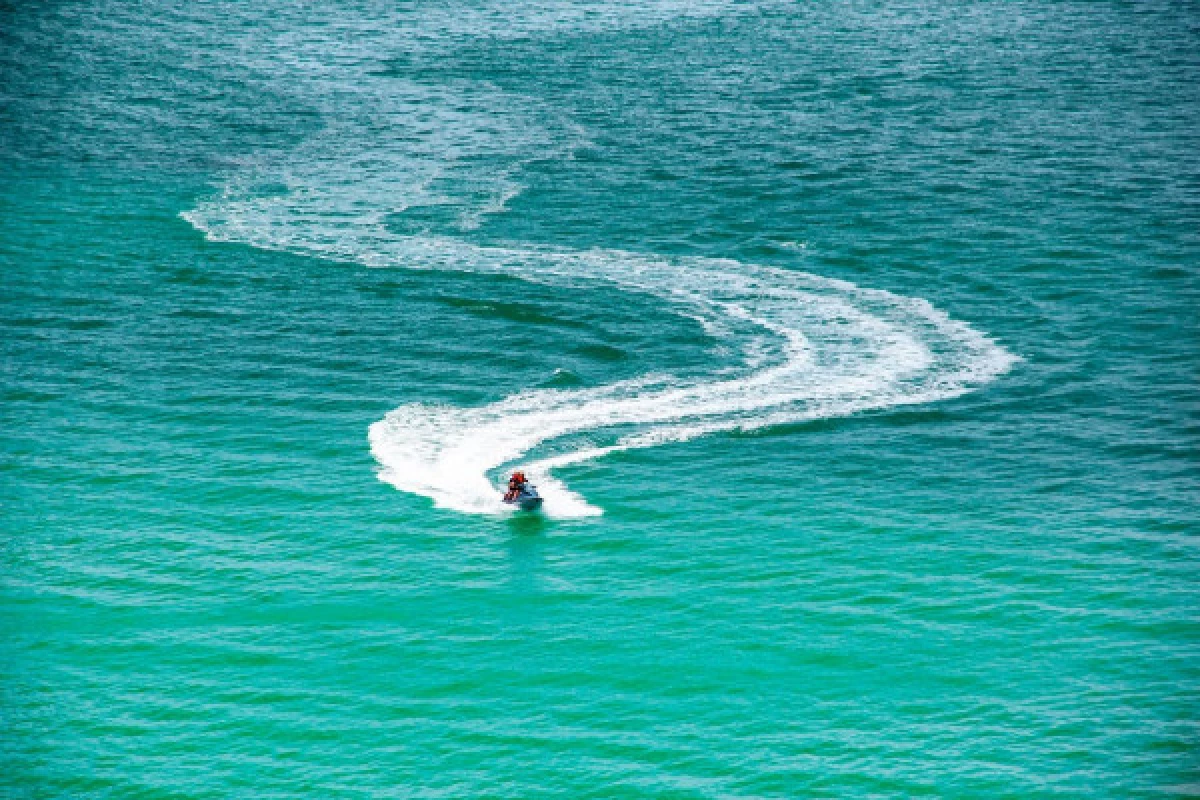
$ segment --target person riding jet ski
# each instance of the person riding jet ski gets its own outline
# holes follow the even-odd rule
[[[507,490],[502,500],[506,503],[518,505],[522,510],[535,510],[542,504],[542,499],[533,485],[528,482],[523,471],[515,471],[509,479]]]
[[[509,479],[507,491],[504,497],[504,502],[514,502],[527,482],[524,473],[520,471],[515,471]]]

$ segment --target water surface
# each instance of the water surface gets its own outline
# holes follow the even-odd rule
[[[332,11],[260,5],[68,3],[0,11],[0,253],[4,375],[0,791],[10,797],[1167,797],[1199,795],[1196,441],[1200,87],[1195,14],[1183,4],[737,4],[714,2],[350,5]],[[514,464],[530,469],[548,497],[545,516],[506,514],[493,487]]]

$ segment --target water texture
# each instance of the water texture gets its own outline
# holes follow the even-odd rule
[[[0,317],[4,374],[0,797],[1200,797],[1197,380],[1200,294],[1200,18],[1184,3],[792,4],[713,2],[348,5],[166,3],[0,7]],[[511,514],[496,490],[514,465],[531,472],[547,499],[544,515]]]

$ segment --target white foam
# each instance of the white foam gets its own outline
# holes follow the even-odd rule
[[[747,429],[944,399],[963,393],[1006,371],[1016,359],[986,336],[919,300],[793,271],[713,259],[669,259],[616,251],[566,251],[537,247],[479,247],[454,237],[479,225],[486,215],[506,213],[522,189],[519,173],[534,158],[568,159],[587,137],[573,122],[489,85],[434,85],[381,77],[354,63],[373,64],[372,46],[385,54],[395,44],[362,37],[294,42],[284,37],[278,42],[281,77],[319,102],[327,126],[283,159],[236,175],[217,197],[182,215],[210,238],[377,267],[435,269],[502,274],[560,287],[599,283],[660,298],[682,316],[698,321],[713,340],[743,356],[740,372],[688,379],[656,376],[590,389],[531,389],[487,406],[467,408],[421,404],[402,405],[369,427],[369,441],[383,480],[404,491],[429,497],[440,507],[475,513],[505,513],[493,476],[504,466],[521,462],[546,496],[546,513],[577,517],[601,512],[554,477],[553,470],[619,450],[652,446],[735,429]],[[558,4],[541,22],[575,24],[568,5]],[[354,47],[353,58],[330,58],[339,47]],[[663,14],[676,6],[663,0]]]
[[[471,408],[417,404],[401,406],[370,427],[369,440],[383,479],[401,490],[430,497],[440,507],[475,513],[503,513],[496,486],[487,476],[502,466],[518,462],[540,446],[582,433],[636,428],[608,447],[585,446],[532,462],[527,469],[541,480],[548,513],[573,516],[597,513],[597,509],[552,478],[551,470],[620,449],[650,446],[731,429],[749,429],[953,397],[1006,371],[1015,358],[966,323],[951,319],[925,301],[782,269],[707,259],[661,259],[613,251],[568,252],[477,247],[452,239],[396,236],[368,216],[334,215],[310,207],[316,194],[308,192],[289,205],[276,198],[208,203],[186,216],[210,237],[382,267],[425,267],[507,274],[554,285],[596,281],[663,298],[687,316],[704,320],[711,335],[746,353],[746,370],[719,380],[678,381],[662,376],[592,389],[532,389],[488,406]]]

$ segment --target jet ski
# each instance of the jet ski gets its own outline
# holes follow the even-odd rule
[[[538,493],[535,486],[529,484],[525,484],[516,496],[511,499],[505,499],[505,502],[514,505],[525,511],[531,511],[536,510],[542,506],[543,499]]]
[[[533,485],[526,480],[523,472],[517,472],[510,478],[508,490],[503,497],[503,502],[516,506],[523,511],[533,511],[541,507],[543,500]]]

